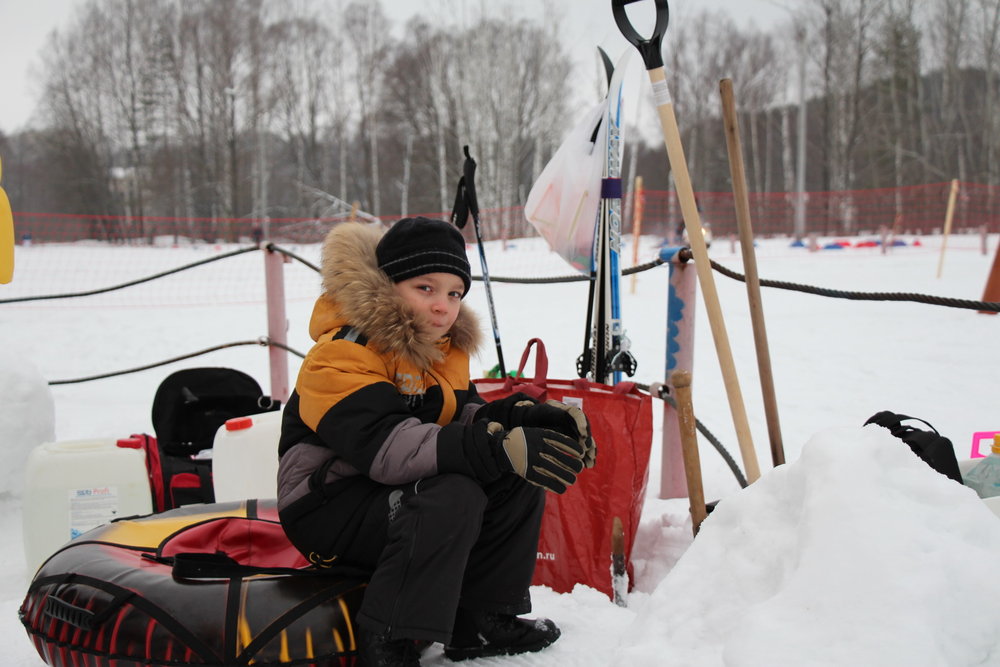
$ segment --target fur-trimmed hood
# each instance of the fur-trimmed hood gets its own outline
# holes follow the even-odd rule
[[[406,357],[420,368],[426,369],[443,357],[442,347],[438,341],[418,331],[414,314],[395,290],[392,281],[378,268],[375,251],[382,232],[374,225],[346,222],[337,225],[327,234],[322,248],[321,271],[323,294],[315,306],[310,324],[310,334],[314,340],[333,329],[347,325],[355,327],[382,353]],[[458,316],[447,337],[451,345],[471,355],[478,351],[482,336],[477,316],[463,303]]]

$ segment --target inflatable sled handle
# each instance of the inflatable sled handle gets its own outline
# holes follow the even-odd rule
[[[612,0],[612,8],[614,19],[622,35],[640,52],[647,70],[653,70],[664,66],[662,58],[662,38],[666,31],[669,23],[669,9],[667,0],[655,0],[656,12],[656,20],[652,35],[647,39],[643,38],[633,26],[626,13],[625,6],[640,0]]]
[[[135,596],[134,592],[123,592],[116,595],[105,609],[99,613],[77,606],[58,597],[58,588],[56,594],[46,597],[43,613],[47,616],[65,622],[70,625],[86,631],[90,631],[102,625],[112,614],[116,612],[131,598]]]
[[[328,568],[302,569],[286,567],[269,567],[244,565],[223,553],[179,553],[174,556],[159,556],[144,552],[141,557],[171,567],[173,576],[182,579],[213,579],[243,577],[257,575],[314,576],[328,576],[355,577],[367,580],[371,575],[370,571],[348,566],[337,566]]]

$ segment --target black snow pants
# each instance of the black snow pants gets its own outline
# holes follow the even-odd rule
[[[463,475],[443,474],[401,486],[386,486],[364,479],[367,493],[351,493],[352,499],[364,498],[362,503],[344,503],[345,498],[333,499],[294,519],[285,527],[297,548],[315,558],[372,569],[373,573],[356,621],[377,634],[388,630],[392,639],[404,638],[449,642],[458,608],[519,615],[531,611],[529,588],[534,571],[541,520],[544,508],[544,491],[509,473],[486,487]],[[330,528],[351,524],[350,539],[339,539]]]

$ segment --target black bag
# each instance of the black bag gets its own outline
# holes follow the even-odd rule
[[[962,478],[952,443],[949,439],[939,434],[933,426],[924,420],[888,411],[881,411],[869,418],[864,425],[877,424],[890,430],[891,434],[906,443],[915,454],[935,470],[961,484]],[[909,426],[905,426],[900,423],[907,420],[913,420],[921,422],[931,428],[931,432]]]
[[[138,435],[146,452],[154,511],[158,512],[193,503],[210,503],[215,501],[212,480],[212,461],[210,457],[199,457],[199,453],[212,448],[217,430],[231,418],[278,410],[281,404],[265,395],[256,380],[239,370],[219,367],[203,367],[176,371],[161,382],[154,396],[152,408],[152,422],[156,437]]]

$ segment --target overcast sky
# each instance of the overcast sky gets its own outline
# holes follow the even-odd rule
[[[0,0],[0,130],[10,132],[20,129],[28,122],[39,93],[32,70],[38,66],[39,56],[49,32],[66,28],[70,20],[73,8],[84,4],[86,0]],[[562,31],[568,44],[573,44],[573,59],[581,67],[595,66],[595,46],[603,46],[614,59],[626,49],[627,44],[620,35],[611,15],[611,0],[552,0],[551,5],[564,12]],[[791,5],[794,0],[671,0],[670,5],[672,21],[666,40],[677,30],[686,12],[702,7],[726,12],[740,25],[751,23],[763,28],[786,20],[789,14],[781,5]],[[401,24],[417,11],[433,16],[435,12],[453,11],[456,0],[381,0],[387,12]],[[540,0],[506,0],[512,14],[542,19]],[[654,0],[643,0],[630,8],[638,24],[645,13],[652,17]],[[478,6],[480,0],[468,0],[471,6]],[[640,76],[642,68],[633,65]],[[498,6],[505,0],[494,0]]]

